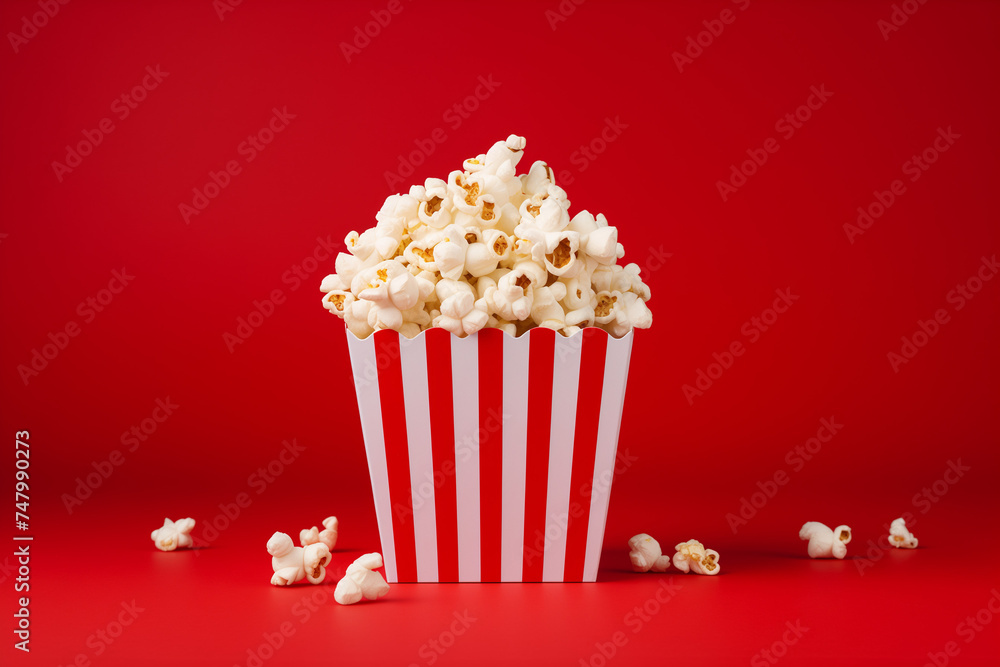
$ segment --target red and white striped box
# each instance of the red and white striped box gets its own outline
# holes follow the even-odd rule
[[[442,329],[428,329],[412,340],[386,329],[361,340],[347,333],[387,578],[391,582],[595,582],[605,528],[632,342],[632,332],[617,340],[600,328],[587,328],[569,338],[542,327],[515,338],[491,328],[462,339]]]

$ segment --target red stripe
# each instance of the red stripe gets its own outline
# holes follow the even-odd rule
[[[502,426],[503,404],[503,340],[505,335],[500,329],[482,329],[478,335],[479,372],[480,496],[481,568],[481,582],[500,582],[501,578],[503,439]]]
[[[547,328],[536,328],[524,335],[529,336],[529,348],[528,395],[527,434],[523,574],[522,581],[542,581],[545,540],[546,506],[549,459],[555,332]]]
[[[608,336],[605,331],[595,328],[585,328],[582,333],[582,346],[570,492],[570,498],[565,565],[563,581],[582,581],[584,569],[592,489]]]
[[[374,340],[387,468],[392,516],[397,575],[399,582],[417,581],[417,576],[409,461],[398,332],[389,330],[374,333]]]
[[[454,422],[450,334],[447,330],[431,328],[424,332],[427,364],[432,451],[438,563],[438,581],[443,582],[458,582],[458,544]]]

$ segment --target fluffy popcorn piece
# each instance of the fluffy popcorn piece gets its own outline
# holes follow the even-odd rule
[[[300,531],[300,543],[303,548],[314,544],[321,543],[325,544],[328,549],[332,551],[335,547],[338,535],[339,523],[336,517],[331,516],[325,519],[322,523],[324,528],[321,532],[315,525],[310,529]]]
[[[327,566],[331,559],[329,548],[322,542],[303,547],[294,546],[291,537],[284,533],[275,532],[269,540],[267,546],[268,553],[272,554],[272,566],[274,573],[270,583],[277,586],[291,585],[305,578],[312,584],[319,584],[324,580]]]
[[[639,534],[632,537],[628,542],[630,550],[629,556],[632,564],[633,570],[637,572],[664,572],[670,567],[670,557],[663,554],[659,542],[647,534]]]
[[[582,211],[571,217],[568,193],[556,184],[552,170],[544,161],[534,161],[527,174],[516,174],[526,143],[523,137],[512,135],[465,162],[444,180],[430,177],[404,194],[389,195],[375,216],[375,226],[346,236],[347,252],[338,254],[335,273],[322,280],[323,306],[342,319],[354,336],[365,337],[378,330],[391,329],[411,338],[431,326],[440,326],[462,337],[485,327],[498,328],[518,336],[537,326],[549,327],[568,337],[588,326],[600,326],[616,338],[651,325],[652,317],[645,303],[651,296],[636,264],[618,265],[624,253],[616,229],[603,215]],[[474,295],[472,306],[450,283],[462,283]]]
[[[389,591],[389,586],[380,573],[373,571],[383,566],[382,557],[378,552],[362,555],[348,567],[344,578],[339,581],[334,592],[334,598],[340,605],[349,605],[357,603],[363,599],[376,600],[386,595]]]
[[[693,539],[676,545],[672,561],[676,568],[685,573],[691,572],[704,575],[717,575],[720,571],[718,552],[711,549],[706,549],[701,542]]]
[[[476,301],[472,292],[463,290],[452,295],[441,302],[440,316],[435,320],[434,325],[444,328],[460,337],[473,334],[483,328],[489,322],[489,315],[483,310],[476,307]]]
[[[840,525],[833,529],[820,522],[806,522],[800,530],[799,536],[801,540],[808,540],[808,555],[812,558],[831,558],[843,559],[847,553],[846,545],[851,541],[851,529],[845,525]]]
[[[151,532],[151,537],[157,549],[164,551],[172,551],[178,548],[189,548],[194,544],[190,534],[195,524],[195,520],[188,518],[180,519],[175,522],[165,517],[164,526]]]
[[[890,528],[889,542],[893,547],[900,548],[915,549],[918,545],[918,539],[907,529],[903,518],[897,518],[891,523]]]

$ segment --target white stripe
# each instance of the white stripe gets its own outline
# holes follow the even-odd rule
[[[471,336],[463,339],[453,337],[451,341],[455,443],[457,516],[459,581],[478,582],[481,578],[479,446],[478,351],[478,336]]]
[[[528,392],[529,337],[514,338],[505,334],[503,338],[503,380],[502,417],[503,421],[502,484],[502,539],[501,580],[505,582],[518,582],[522,580],[526,470],[526,447]]]
[[[377,365],[373,335],[360,340],[348,331],[347,336],[363,434],[372,486],[387,582],[397,583],[397,574],[390,498],[377,371]]]
[[[574,440],[582,341],[583,337],[581,333],[569,338],[557,335],[555,342],[551,417],[549,443],[549,463],[546,499],[545,548],[542,581],[562,581],[564,576]]]
[[[630,355],[634,335],[630,331],[624,338],[616,339],[609,335],[607,348],[596,450],[595,463],[583,580],[591,582],[596,580],[603,542],[610,493],[614,472],[620,424],[625,395]]]
[[[431,439],[425,336],[421,335],[411,340],[400,335],[401,364],[411,484],[416,556],[417,580],[421,582],[438,582],[437,543],[434,489],[433,462]]]

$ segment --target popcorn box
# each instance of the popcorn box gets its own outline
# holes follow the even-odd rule
[[[515,339],[497,329],[484,329],[464,339],[433,327],[409,340],[393,330],[381,330],[362,340],[347,332],[387,579],[392,582],[595,582],[605,528],[632,343],[632,331],[618,340],[599,328],[585,328],[569,338],[538,327]]]

